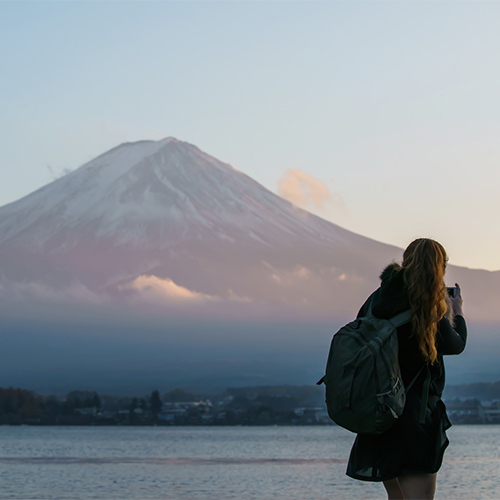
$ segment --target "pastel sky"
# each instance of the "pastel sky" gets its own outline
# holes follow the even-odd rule
[[[381,241],[403,246],[419,235],[434,237],[445,245],[453,263],[478,268],[500,270],[500,141],[500,2],[282,1],[97,2],[1,1],[0,6],[0,205],[12,202],[122,142],[171,136],[192,143],[254,178],[268,188],[346,228]]]

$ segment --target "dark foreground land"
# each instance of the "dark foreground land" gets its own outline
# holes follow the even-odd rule
[[[324,402],[324,388],[315,386],[263,386],[257,387],[230,388],[220,394],[198,395],[177,388],[161,395],[157,389],[144,396],[118,396],[103,395],[90,391],[72,391],[63,398],[52,396],[43,396],[24,389],[0,388],[0,424],[17,425],[193,425],[331,425]],[[449,415],[452,423],[469,424],[500,423],[500,383],[491,384],[482,383],[470,385],[451,386],[445,395]]]

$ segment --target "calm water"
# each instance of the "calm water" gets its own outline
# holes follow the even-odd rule
[[[344,473],[353,435],[336,427],[171,427],[167,428],[23,427],[0,426],[0,499],[43,500],[101,499],[250,500],[267,500],[380,499],[385,498],[382,485],[350,480]],[[455,426],[448,432],[451,442],[438,478],[437,499],[500,499],[500,426]]]

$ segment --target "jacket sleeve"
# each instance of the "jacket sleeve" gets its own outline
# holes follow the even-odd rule
[[[467,329],[465,320],[462,316],[458,315],[455,318],[455,326],[453,327],[447,318],[442,318],[438,324],[437,342],[437,346],[438,355],[447,355],[460,354],[465,349],[467,338]]]

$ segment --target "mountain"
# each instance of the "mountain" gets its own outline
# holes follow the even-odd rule
[[[355,234],[296,207],[268,190],[244,174],[208,155],[193,145],[170,138],[158,141],[144,141],[122,144],[20,200],[0,208],[0,247],[1,283],[39,283],[59,290],[79,284],[96,293],[105,292],[114,296],[154,283],[151,277],[169,289],[222,298],[240,297],[246,300],[269,301],[287,304],[314,304],[313,308],[340,311],[375,285],[381,266],[400,255],[399,249]]]
[[[401,249],[360,236],[298,208],[265,188],[244,174],[187,143],[170,137],[159,141],[143,141],[122,144],[18,201],[0,208],[0,285],[42,286],[65,292],[78,286],[92,293],[115,297],[153,291],[170,299],[213,299],[277,304],[347,317],[356,312],[358,305],[377,284],[381,268],[392,260],[401,258]],[[459,281],[465,290],[475,290],[468,298],[472,314],[483,319],[500,319],[495,304],[499,297],[500,273],[449,266],[449,282]]]
[[[321,376],[331,335],[342,323],[353,317],[366,297],[378,286],[378,276],[385,265],[402,257],[401,249],[360,236],[292,205],[237,170],[185,142],[170,138],[122,144],[18,201],[0,208],[0,385],[25,387],[45,393],[84,389],[116,393],[174,389],[222,388],[248,385],[312,384]],[[447,362],[448,376],[455,383],[498,379],[500,273],[448,266],[447,283],[461,283],[471,335],[466,354]]]

